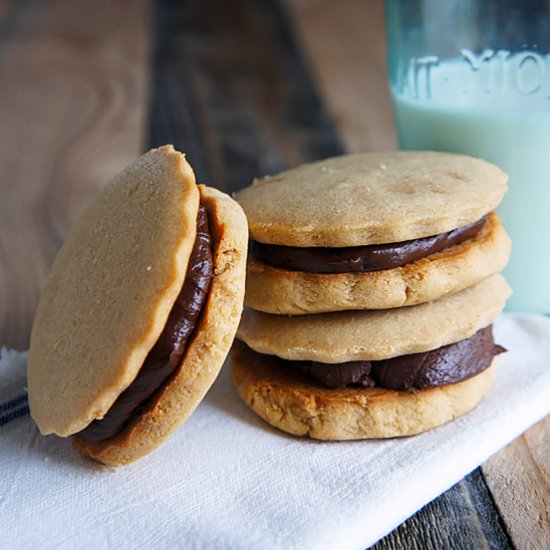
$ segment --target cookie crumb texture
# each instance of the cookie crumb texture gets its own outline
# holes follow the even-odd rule
[[[431,152],[393,152],[345,155],[303,165],[273,176],[255,180],[253,184],[234,195],[247,215],[251,236],[254,240],[265,243],[302,247],[317,246],[342,247],[397,242],[440,234],[475,222],[494,209],[500,202],[507,188],[507,175],[497,167],[480,159],[455,154]]]
[[[292,373],[277,369],[277,359],[255,353],[240,342],[236,342],[232,351],[232,374],[233,382],[243,400],[257,414],[271,425],[290,434],[324,440],[346,440],[396,437],[413,435],[429,430],[446,423],[474,408],[491,387],[494,373],[494,365],[476,376],[462,382],[415,393],[378,389],[347,388],[339,390],[323,388],[310,383],[299,373]]]

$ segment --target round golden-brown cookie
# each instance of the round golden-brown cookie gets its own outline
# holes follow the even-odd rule
[[[187,347],[185,357],[173,378],[161,389],[143,413],[125,430],[111,439],[94,443],[86,441],[77,436],[73,436],[73,446],[109,466],[127,464],[149,453],[159,445],[182,423],[186,420],[203,398],[217,376],[230,349],[239,321],[243,306],[247,240],[248,236],[246,219],[238,204],[225,194],[211,188],[200,186],[201,204],[206,206],[210,215],[211,225],[210,229],[214,239],[214,274],[207,300],[192,340]]]
[[[432,350],[472,336],[477,330],[492,323],[501,311],[511,291],[501,274],[496,274],[479,283],[460,292],[434,301],[414,306],[386,310],[337,312],[289,317],[258,312],[248,308],[244,311],[237,337],[257,352],[292,360],[309,360],[327,363],[337,363],[361,360],[377,360]]]
[[[69,237],[55,262],[42,294],[33,327],[29,360],[29,401],[32,416],[43,433],[56,433],[63,436],[77,434],[95,419],[101,419],[120,395],[133,381],[165,326],[172,307],[183,286],[188,263],[195,240],[199,202],[207,208],[213,242],[213,278],[199,321],[186,347],[183,364],[125,430],[106,441],[91,443],[76,435],[73,444],[82,451],[110,466],[129,463],[150,452],[190,415],[218,374],[233,339],[243,306],[246,254],[248,235],[246,219],[240,206],[228,196],[213,189],[195,185],[193,172],[183,156],[169,145],[148,152],[114,179],[91,205]]]
[[[251,308],[268,313],[294,315],[335,311],[368,309],[384,309],[414,305],[433,300],[459,291],[475,284],[504,268],[509,258],[511,243],[496,214],[492,212],[481,232],[473,238],[402,267],[363,273],[340,273],[328,274],[289,270],[270,265],[250,256],[246,286],[245,304]]]
[[[182,287],[190,254],[195,240],[199,195],[192,169],[183,156],[169,145],[148,152],[114,178],[91,204],[66,240],[53,265],[41,294],[32,330],[28,368],[29,403],[32,416],[43,434],[55,433],[64,436],[80,431],[96,418],[101,418],[136,375],[164,327],[169,313]]]
[[[443,233],[475,222],[494,209],[500,202],[506,190],[507,175],[498,168],[483,160],[456,154],[430,152],[393,152],[346,155],[303,165],[274,176],[255,180],[253,185],[235,195],[247,215],[251,237],[259,242],[300,247],[324,246],[340,247],[399,242]]]
[[[291,434],[325,440],[344,440],[397,437],[417,434],[439,426],[473,409],[487,392],[492,384],[494,365],[477,375],[461,382],[413,393],[375,388],[359,388],[330,389],[317,386],[306,379],[302,374],[280,366],[277,358],[258,354],[239,342],[235,342],[231,355],[233,383],[244,402],[260,417],[273,426]]]

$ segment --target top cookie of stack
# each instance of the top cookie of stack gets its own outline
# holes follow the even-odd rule
[[[418,304],[438,299],[469,287],[502,270],[508,260],[510,241],[494,212],[506,191],[507,175],[495,166],[482,160],[455,154],[427,152],[395,152],[348,155],[304,165],[275,176],[255,180],[254,185],[238,193],[236,197],[247,215],[252,242],[246,293],[246,304],[254,309],[269,313],[296,315],[346,310],[385,309]]]

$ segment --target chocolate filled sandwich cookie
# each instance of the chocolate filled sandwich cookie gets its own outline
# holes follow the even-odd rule
[[[246,220],[239,205],[224,193],[195,183],[195,176],[184,156],[169,146],[151,150],[115,177],[90,205],[65,242],[54,263],[41,294],[32,331],[28,368],[28,389],[31,414],[42,433],[71,436],[75,448],[109,466],[126,465],[152,451],[192,413],[214,381],[229,350],[242,312],[248,234]]]
[[[232,354],[233,381],[242,399],[261,417],[273,426],[295,435],[304,435],[323,440],[342,440],[413,435],[439,426],[472,409],[489,389],[492,381],[494,357],[505,350],[494,343],[491,325],[502,309],[511,291],[501,274],[495,274],[482,282],[449,296],[416,306],[374,311],[348,311],[288,317],[245,309]]]
[[[454,154],[427,152],[395,152],[347,155],[304,165],[280,174],[255,180],[253,185],[235,194],[246,214],[252,239],[247,278],[246,305],[268,313],[295,315],[345,310],[384,309],[419,304],[452,294],[473,285],[502,270],[510,255],[510,241],[494,211],[506,191],[507,175],[497,167],[482,160]]]

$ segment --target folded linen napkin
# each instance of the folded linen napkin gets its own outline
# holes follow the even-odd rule
[[[227,367],[191,419],[156,452],[128,467],[111,470],[76,454],[67,439],[41,436],[29,417],[24,393],[26,355],[2,350],[0,366],[0,530],[5,548],[53,547],[72,548],[131,548],[140,547],[201,549],[206,548],[357,549],[369,546],[460,479],[550,411],[550,319],[536,315],[512,314],[503,315],[495,325],[496,340],[510,351],[498,357],[496,383],[488,395],[474,411],[436,430],[414,437],[393,440],[328,443],[291,437],[269,427],[242,404],[230,383]]]

